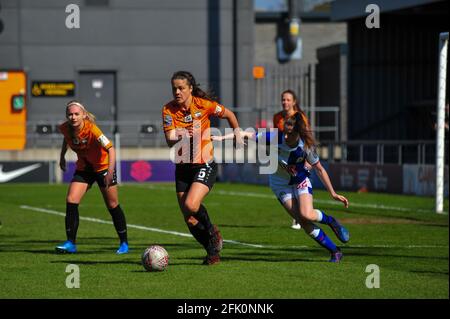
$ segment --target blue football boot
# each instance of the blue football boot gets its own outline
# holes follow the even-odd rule
[[[342,243],[346,243],[349,241],[350,237],[349,231],[336,220],[337,219],[332,218],[332,222],[329,225],[337,237]]]
[[[119,254],[125,254],[129,252],[129,250],[128,243],[124,242],[122,242],[119,247],[116,253]]]
[[[76,253],[77,251],[76,244],[68,240],[62,244],[55,247],[56,252],[61,253]]]
[[[342,252],[338,249],[338,250],[332,253],[331,252],[331,257],[329,261],[330,262],[339,263],[343,257],[343,256]]]

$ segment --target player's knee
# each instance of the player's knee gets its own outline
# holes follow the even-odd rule
[[[66,197],[66,203],[69,203],[78,204],[80,200],[78,196],[73,196],[75,195],[68,194]]]
[[[107,199],[106,205],[108,209],[112,209],[118,206],[119,204],[118,200],[114,199],[109,199],[108,201]]]
[[[301,217],[309,221],[315,221],[316,217],[315,211],[311,209],[309,210],[301,210]]]
[[[198,211],[200,207],[200,203],[198,203],[195,201],[190,200],[186,200],[186,201],[184,204],[184,208],[186,213],[190,214],[194,214]]]

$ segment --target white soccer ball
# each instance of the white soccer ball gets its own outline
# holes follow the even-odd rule
[[[169,256],[166,250],[162,246],[156,245],[152,245],[145,250],[142,255],[142,264],[147,271],[162,271],[166,269],[168,265],[169,261]]]

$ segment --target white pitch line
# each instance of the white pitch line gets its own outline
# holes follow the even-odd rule
[[[433,212],[432,210],[407,208],[402,207],[390,206],[374,204],[350,203],[350,206],[360,208],[368,208],[386,210],[392,210],[406,212],[410,211],[423,212],[430,213],[428,212]],[[221,195],[242,196],[250,197],[267,198],[275,199],[275,195],[270,195],[254,193],[249,193],[251,192],[244,193],[228,191],[217,190],[213,192]],[[342,203],[336,201],[328,200],[314,199],[314,202],[321,204],[326,204],[338,206],[342,206]]]
[[[420,209],[408,208],[393,206],[389,206],[377,204],[371,204],[353,203],[353,202],[349,204],[351,207],[364,208],[378,209],[385,210],[390,210],[406,212],[415,211],[415,212],[430,213],[435,212],[431,209]],[[216,194],[234,196],[249,197],[260,198],[275,199],[274,195],[263,194],[250,192],[240,192],[217,190],[215,190],[211,193]],[[314,199],[314,202],[321,204],[326,204],[338,206],[342,206],[342,203],[336,201],[328,200]],[[152,185],[145,186],[150,189],[169,190],[173,190],[172,188],[168,187]]]
[[[127,224],[127,228],[133,228],[148,231],[163,233],[168,234],[185,237],[192,237],[191,234],[165,230],[151,227],[141,226],[142,225]],[[20,208],[59,216],[65,217],[67,214],[58,211],[25,205],[21,205]],[[233,240],[222,240],[227,243],[240,245],[258,248],[268,248],[271,246],[266,246],[262,245],[246,243]],[[113,222],[96,218],[80,216],[79,219],[104,224],[108,224],[113,225]]]
[[[403,246],[397,245],[386,245],[381,244],[377,245],[349,245],[345,247],[350,248],[404,248],[408,249],[421,248],[448,248],[448,246],[442,245],[407,245]],[[241,242],[233,240],[223,240],[227,243],[251,247],[258,248],[283,249],[282,248],[300,249],[315,248],[312,246],[281,246],[269,245],[253,244]],[[173,231],[164,230],[156,228],[143,226],[139,225],[127,224],[127,227],[146,231],[150,231],[169,234],[178,236],[187,237],[193,237],[190,234]],[[65,218],[65,213],[47,209],[25,205],[21,205],[20,208],[22,209],[45,213],[60,216]],[[95,218],[80,216],[79,219],[104,224],[108,224],[112,225],[113,223],[110,221]]]

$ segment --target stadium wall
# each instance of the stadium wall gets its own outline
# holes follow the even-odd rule
[[[172,99],[170,77],[177,70],[190,70],[204,89],[212,88],[224,105],[232,107],[247,106],[253,101],[251,86],[253,59],[253,0],[247,0],[194,0],[190,1],[170,0],[143,1],[139,0],[39,0],[1,0],[4,29],[0,36],[0,70],[24,70],[28,78],[28,92],[32,93],[31,82],[36,81],[67,81],[76,83],[74,96],[47,97],[28,95],[28,122],[41,123],[64,121],[64,107],[66,102],[74,98],[82,99],[81,84],[83,74],[106,72],[113,75],[113,102],[108,105],[95,106],[92,102],[86,106],[95,114],[104,114],[119,121],[154,122],[160,123],[162,105]],[[68,29],[64,23],[69,14],[65,11],[68,4],[77,4],[80,9],[80,29]],[[136,132],[136,128],[124,127],[119,130]],[[103,94],[99,88],[94,94]],[[100,120],[109,120],[101,116]]]

